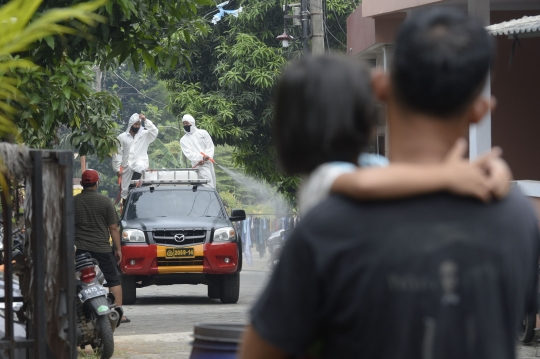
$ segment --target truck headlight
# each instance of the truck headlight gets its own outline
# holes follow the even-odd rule
[[[223,227],[225,228],[220,228],[215,230],[214,233],[213,241],[216,242],[227,242],[234,241],[236,238],[236,234],[234,229],[230,227]]]
[[[145,242],[145,236],[143,231],[136,229],[124,229],[122,233],[122,241],[125,242]]]

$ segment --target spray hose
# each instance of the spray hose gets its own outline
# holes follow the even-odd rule
[[[206,155],[204,152],[200,152],[203,156],[208,157],[211,162],[219,166],[211,157]],[[196,165],[191,168],[196,168],[199,164],[198,162]]]
[[[122,178],[120,177],[118,177],[118,183],[120,188],[119,191],[116,201],[115,200],[114,206],[115,206],[120,202],[122,190]],[[122,173],[123,169],[124,168],[120,167],[120,173]]]
[[[212,163],[217,164],[210,156],[208,156],[203,152],[201,152],[202,155],[208,157],[209,157],[209,159]]]

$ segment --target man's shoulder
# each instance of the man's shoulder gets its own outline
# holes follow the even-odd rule
[[[79,201],[90,200],[95,201],[106,204],[110,204],[112,205],[111,199],[107,196],[100,193],[96,191],[84,191],[75,196],[74,195],[74,200]]]
[[[445,193],[439,193],[396,200],[362,202],[342,196],[332,195],[311,210],[302,222],[311,221],[316,227],[345,218],[354,218],[356,222],[364,222],[389,215],[410,216],[424,214],[444,217],[450,215],[455,219],[461,219],[471,221],[497,219],[495,218],[515,219],[517,224],[525,221],[538,221],[531,203],[518,189],[512,189],[505,198],[486,204],[474,199]]]

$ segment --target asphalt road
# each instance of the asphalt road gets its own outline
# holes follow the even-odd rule
[[[265,265],[265,261],[256,260],[252,268],[244,265],[244,269],[241,273],[240,298],[237,304],[223,304],[217,299],[208,299],[207,294],[207,287],[203,285],[189,285],[151,286],[137,290],[137,302],[133,305],[124,306],[125,314],[131,319],[131,323],[123,324],[115,331],[115,353],[113,358],[189,358],[191,337],[194,324],[200,322],[247,322],[249,309],[266,283],[270,274]]]

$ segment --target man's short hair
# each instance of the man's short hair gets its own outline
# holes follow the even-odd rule
[[[397,36],[394,60],[392,67],[392,81],[394,90],[398,100],[402,105],[414,111],[442,118],[449,118],[462,113],[480,94],[485,84],[493,58],[493,42],[479,20],[466,16],[468,15],[455,9],[441,8],[417,11],[405,21]]]
[[[81,186],[85,189],[94,187],[97,183],[98,182],[90,183],[85,183],[81,182]]]

